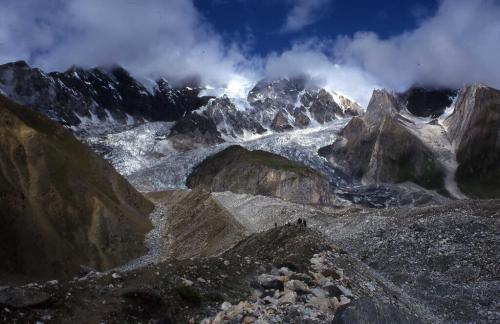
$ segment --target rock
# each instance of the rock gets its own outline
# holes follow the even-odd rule
[[[294,304],[296,303],[297,293],[294,291],[285,291],[285,293],[279,298],[278,303],[279,304]]]
[[[302,273],[294,273],[290,275],[290,279],[293,280],[297,280],[305,282],[307,285],[311,285],[312,283],[312,279],[309,275]]]
[[[306,110],[303,108],[298,108],[294,110],[293,116],[295,121],[294,125],[300,128],[305,128],[310,124],[310,120],[308,116],[306,114]]]
[[[154,86],[153,92],[147,89],[130,75],[126,70],[118,66],[103,68],[86,69],[74,66],[64,72],[46,73],[39,69],[30,67],[24,63],[17,62],[0,65],[0,92],[8,95],[10,99],[27,106],[65,125],[76,126],[81,125],[81,117],[94,118],[103,122],[106,120],[121,124],[127,124],[132,118],[138,121],[146,120],[177,120],[185,114],[207,104],[208,98],[198,96],[200,89],[190,88],[177,89],[173,88],[163,79],[158,80]]]
[[[97,270],[91,267],[86,266],[84,265],[80,265],[79,276],[81,278],[87,276],[88,274],[97,272]]]
[[[220,307],[221,310],[225,311],[229,310],[232,306],[231,303],[227,302],[223,302]]]
[[[337,285],[337,288],[340,290],[341,294],[342,295],[346,297],[350,297],[352,298],[353,296],[352,291],[349,289],[341,285]]]
[[[270,126],[273,131],[280,132],[288,131],[293,129],[293,128],[284,112],[280,111],[276,114],[276,115],[272,122]]]
[[[266,129],[252,116],[236,109],[236,107],[226,95],[212,100],[207,104],[206,109],[203,113],[205,115],[216,124],[219,131],[223,134],[234,137],[243,136],[247,132],[253,134],[262,134],[266,132]]]
[[[155,290],[149,287],[139,287],[137,288],[133,288],[125,289],[121,294],[122,298],[125,300],[125,304],[123,305],[124,311],[131,315],[138,316],[148,315],[153,314],[161,308],[163,304],[163,300],[160,294]]]
[[[334,304],[333,299],[328,298],[323,296],[317,297],[319,296],[312,296],[307,302],[308,305],[319,310],[323,312],[329,312],[334,309]]]
[[[339,118],[344,117],[344,112],[340,106],[335,102],[331,94],[324,89],[320,89],[319,92],[313,94],[312,99],[312,103],[310,107],[310,111],[313,118],[321,124],[323,124],[335,120]]]
[[[189,287],[193,286],[194,282],[193,284],[193,281],[183,278],[182,280],[183,284],[184,285]]]
[[[286,281],[285,288],[289,290],[294,291],[298,294],[304,294],[309,292],[309,288],[304,282],[297,280],[291,280],[287,282]]]
[[[250,151],[238,146],[232,146],[222,151],[209,157],[199,164],[188,177],[186,184],[189,188],[197,188],[212,192],[231,191],[235,193],[244,193],[277,197],[299,203],[314,204],[326,204],[330,203],[329,183],[323,175],[312,169],[300,163],[288,160],[278,155],[262,151]]]
[[[169,191],[149,194],[148,198],[158,204],[165,206],[169,211],[165,226],[159,233],[168,244],[161,251],[162,256],[167,258],[184,259],[213,256],[220,254],[233,246],[247,235],[245,228],[207,192],[202,190],[180,191]],[[230,262],[222,259],[221,263],[225,262]]]
[[[266,274],[262,274],[257,279],[260,285],[265,289],[269,289],[278,290],[282,291],[284,288],[282,277],[275,276]]]
[[[383,303],[371,297],[365,297],[356,300],[346,306],[339,309],[334,319],[333,324],[362,323],[422,323],[422,321],[405,310],[392,305]]]
[[[167,138],[175,149],[181,151],[185,151],[210,146],[224,142],[221,135],[215,123],[206,116],[194,112],[187,115],[177,122],[172,128]]]
[[[115,279],[120,279],[123,277],[121,275],[115,272],[115,273],[112,274],[112,278]]]
[[[454,111],[445,121],[450,139],[455,149],[458,166],[456,173],[456,180],[461,190],[466,194],[474,198],[500,198],[500,135],[499,131],[500,127],[500,90],[480,85],[466,87],[460,91]]]
[[[422,187],[444,193],[446,192],[444,185],[444,169],[433,153],[416,134],[406,127],[399,113],[399,106],[395,97],[386,91],[379,91],[375,90],[365,115],[361,118],[355,116],[341,132],[345,140],[319,150],[319,154],[328,159],[331,163],[339,166],[348,174],[364,183],[394,183],[413,182]]]
[[[42,279],[71,279],[78,273],[82,264],[108,269],[122,264],[145,253],[144,236],[152,227],[147,215],[153,210],[153,204],[129,184],[109,163],[92,152],[66,129],[41,114],[13,102],[0,95],[0,209],[3,213],[0,222],[0,271],[24,275]]]
[[[40,307],[49,303],[51,299],[50,295],[42,291],[33,289],[28,289],[17,287],[5,287],[0,289],[0,307],[5,307],[5,306],[17,309],[21,309],[31,307]]]

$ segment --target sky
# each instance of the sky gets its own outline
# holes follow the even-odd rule
[[[417,85],[457,88],[470,83],[484,83],[500,89],[500,0],[416,0],[400,1],[378,0],[366,1],[352,0],[71,0],[0,0],[0,63],[22,60],[47,71],[64,70],[73,65],[88,67],[118,64],[128,69],[136,76],[143,78],[165,77],[175,83],[196,76],[205,84],[238,88],[264,77],[275,78],[306,74],[318,85],[337,91],[366,105],[373,89],[383,87],[399,91]]]

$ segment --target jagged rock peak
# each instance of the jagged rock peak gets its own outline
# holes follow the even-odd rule
[[[73,66],[63,72],[53,72],[46,74],[39,69],[31,68],[24,62],[17,62],[0,65],[0,92],[18,103],[26,105],[65,125],[72,126],[78,126],[101,123],[122,124],[147,120],[165,120],[170,121],[177,120],[186,114],[206,104],[208,98],[198,97],[199,89],[178,89],[170,87],[164,80],[159,80],[150,92],[142,83],[138,81],[125,69],[117,65],[108,66],[89,69],[79,66]]]
[[[394,117],[398,113],[400,109],[399,104],[394,94],[386,89],[380,90],[374,90],[371,98],[366,110],[365,117],[366,121],[371,124],[377,123],[383,119],[383,117]]]

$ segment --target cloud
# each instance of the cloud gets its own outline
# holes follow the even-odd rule
[[[500,88],[500,62],[499,58],[500,48],[500,3],[496,0],[443,0],[434,15],[422,21],[416,29],[388,39],[382,39],[374,32],[360,32],[351,37],[340,38],[336,45],[336,57],[338,62],[359,67],[377,78],[381,83],[390,88],[401,90],[415,84],[452,87],[459,87],[465,84],[486,83]]]
[[[236,44],[226,44],[198,12],[191,1],[187,0],[67,0],[28,0],[24,1],[10,0],[3,0],[0,15],[0,60],[4,62],[22,59],[28,60],[32,64],[47,70],[62,70],[74,64],[85,66],[97,66],[117,63],[142,76],[157,75],[167,76],[171,79],[178,80],[192,76],[201,76],[206,83],[224,83],[242,70],[252,71],[245,66],[254,62],[252,58],[246,57],[245,51]]]
[[[248,80],[255,81],[262,76],[277,77],[309,74],[318,84],[347,95],[363,104],[367,103],[373,88],[385,87],[401,91],[414,84],[455,87],[473,83],[485,83],[500,89],[500,4],[499,0],[441,0],[436,12],[423,14],[421,9],[414,11],[419,17],[418,27],[385,40],[373,32],[360,32],[347,36],[304,40],[294,43],[287,49],[261,57],[249,54],[252,50],[252,35],[234,38],[233,43],[223,39],[198,11],[191,0],[1,0],[0,21],[0,63],[22,59],[46,70],[63,70],[74,64],[90,67],[118,63],[137,76],[148,77],[164,76],[173,82],[198,75],[203,83],[218,86]],[[318,10],[328,4],[326,0],[295,1],[283,30],[291,31],[300,29],[318,19]]]
[[[283,32],[295,32],[304,28],[312,24],[318,20],[321,16],[321,10],[328,4],[329,0],[292,0],[293,6],[287,16],[286,21],[281,30]]]
[[[291,77],[299,76],[304,74],[310,77],[313,84],[319,86],[346,96],[356,101],[366,107],[369,101],[372,91],[380,86],[374,78],[362,70],[355,66],[340,65],[335,63],[332,58],[334,56],[329,52],[328,48],[332,46],[330,42],[326,41],[323,43],[317,40],[301,43],[297,43],[288,50],[281,53],[273,53],[266,58],[265,73],[268,78]]]

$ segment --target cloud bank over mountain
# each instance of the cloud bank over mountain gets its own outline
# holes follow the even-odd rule
[[[436,13],[421,20],[416,29],[385,39],[370,31],[361,31],[353,35],[339,36],[333,34],[329,39],[301,39],[294,42],[288,49],[263,56],[254,55],[246,44],[240,44],[222,37],[203,16],[190,0],[105,1],[95,0],[29,0],[25,1],[5,0],[1,2],[0,19],[0,63],[22,59],[29,61],[33,65],[48,70],[63,70],[74,64],[90,67],[117,63],[124,66],[137,76],[150,77],[164,76],[174,81],[199,76],[204,83],[220,86],[233,80],[288,76],[306,73],[319,83],[332,89],[336,89],[366,105],[373,87],[387,87],[400,90],[415,84],[456,87],[469,83],[486,83],[500,88],[500,65],[498,61],[500,45],[500,3],[496,0],[442,0]],[[290,3],[290,11],[282,31],[293,31],[314,23],[326,1],[316,0],[312,2],[282,0]]]
[[[385,40],[370,32],[360,32],[351,37],[341,38],[337,43],[336,53],[342,63],[358,66],[376,77],[387,86],[393,88],[403,88],[416,83],[427,85],[457,87],[472,83],[486,83],[500,88],[500,63],[498,57],[500,50],[500,2],[496,0],[444,0],[440,5],[435,15],[421,22],[420,26],[416,29]]]

